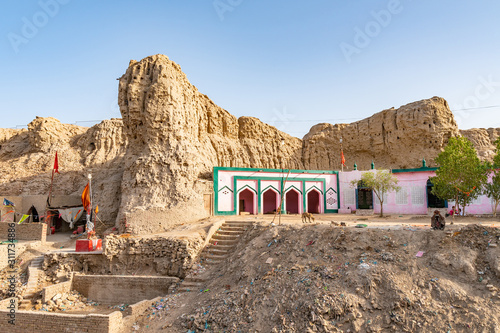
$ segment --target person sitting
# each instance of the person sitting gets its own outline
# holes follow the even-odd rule
[[[431,228],[434,230],[444,230],[445,226],[445,219],[437,209],[436,211],[435,209],[434,214],[431,219]]]
[[[454,207],[456,206],[452,206],[452,209],[449,211],[450,212],[445,214],[446,217],[455,215],[457,212],[456,208]]]

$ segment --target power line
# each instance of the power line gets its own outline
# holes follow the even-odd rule
[[[276,123],[289,123],[293,122],[297,123],[302,122],[316,122],[335,121],[344,121],[349,120],[347,121],[356,120],[361,120],[366,118],[343,118],[341,119],[314,119],[294,120],[260,120],[262,121],[269,124]]]
[[[500,105],[493,105],[491,106],[478,107],[472,108],[465,108],[461,109],[451,110],[452,112],[459,111],[474,110],[483,109],[496,108],[500,107]]]
[[[346,118],[322,119],[313,119],[291,120],[275,120],[277,119],[269,120],[260,120],[268,124],[279,123],[293,123],[316,122],[318,123],[325,122],[352,121],[362,120],[370,117],[369,115],[368,117]],[[483,109],[500,108],[500,105],[492,105],[490,106],[478,107],[470,108],[466,108],[451,110],[453,112],[460,111],[479,110]],[[86,120],[76,121],[72,124],[76,125],[79,123],[98,123],[104,121],[102,120]],[[27,125],[17,125],[14,127],[10,127],[13,129],[17,129],[27,127]],[[294,133],[300,133],[298,132],[291,132]]]

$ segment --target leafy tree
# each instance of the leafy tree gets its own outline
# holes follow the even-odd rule
[[[488,179],[488,166],[480,161],[478,157],[475,149],[470,141],[464,137],[450,138],[448,144],[435,160],[439,167],[436,172],[436,176],[430,179],[434,185],[432,192],[437,196],[442,199],[455,201],[457,208],[462,207],[465,214],[465,207],[481,194],[481,190]]]
[[[493,215],[496,216],[496,212],[498,207],[500,203],[500,170],[497,168],[500,168],[500,137],[495,141],[496,147],[496,154],[493,160],[493,168],[498,169],[492,171],[493,173],[492,177],[491,182],[485,184],[484,186],[483,193],[489,197],[493,202]]]
[[[362,174],[360,180],[355,180],[351,181],[351,186],[356,187],[360,181],[363,183],[365,187],[370,188],[374,192],[380,203],[381,208],[380,215],[383,218],[383,210],[384,196],[387,192],[392,191],[397,191],[401,188],[397,186],[398,180],[393,174],[386,170],[378,170],[375,172],[370,171]]]

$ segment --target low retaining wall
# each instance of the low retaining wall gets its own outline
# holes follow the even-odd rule
[[[117,333],[121,331],[123,314],[117,311],[107,315],[93,314],[83,315],[25,311],[15,311],[15,325],[8,323],[8,319],[9,312],[4,310],[0,310],[0,332],[19,333],[33,332],[42,333],[67,332],[78,333]]]
[[[136,303],[145,299],[151,299],[160,296],[167,295],[171,286],[177,283],[179,279],[175,277],[151,276],[97,275],[81,275],[75,274],[73,277],[72,289],[79,292],[90,300],[105,304],[131,304]]]
[[[29,240],[40,241],[44,244],[46,240],[47,226],[45,223],[34,223],[18,224],[14,222],[15,234],[14,239],[19,240]],[[10,222],[0,222],[0,239],[8,240],[8,231]]]
[[[7,310],[8,307],[13,303],[12,300],[14,300],[14,304],[15,304],[17,310],[18,303],[17,305],[17,298],[13,297],[14,298],[7,298],[0,301],[0,311],[3,310]]]
[[[0,332],[19,333],[31,332],[44,333],[65,332],[86,333],[90,332],[95,333],[120,333],[135,322],[138,316],[142,315],[147,308],[164,297],[164,296],[148,300],[144,300],[135,304],[130,305],[124,312],[116,311],[110,314],[105,315],[101,314],[92,314],[84,315],[72,314],[52,313],[37,311],[15,311],[15,325],[10,324],[8,316],[9,312],[3,307],[0,308]],[[1,304],[8,302],[8,300],[3,300]]]
[[[152,268],[158,275],[167,276],[173,276],[184,278],[204,246],[206,238],[205,235],[195,234],[196,235],[182,237],[168,236],[140,237],[123,238],[113,235],[106,237],[103,247],[105,257],[111,262],[105,266],[111,269],[111,274],[121,274],[117,272],[112,268],[126,266],[129,272],[134,271],[140,271],[147,267]]]
[[[48,300],[52,299],[55,295],[59,294],[68,293],[71,291],[72,283],[71,279],[68,281],[64,282],[45,287],[42,290],[42,303],[47,303]]]

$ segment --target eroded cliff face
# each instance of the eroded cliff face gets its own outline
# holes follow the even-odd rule
[[[79,195],[87,181],[86,174],[92,170],[95,201],[99,205],[101,216],[109,225],[127,223],[130,231],[139,234],[160,232],[178,224],[202,218],[208,215],[203,206],[203,195],[213,192],[212,170],[214,166],[340,170],[340,137],[342,141],[349,171],[356,162],[359,169],[368,169],[373,160],[377,168],[415,168],[421,166],[421,159],[425,158],[429,166],[434,166],[434,159],[452,136],[464,135],[472,141],[482,159],[491,159],[494,153],[493,143],[500,134],[500,129],[479,129],[459,131],[446,101],[437,97],[382,111],[366,119],[350,124],[320,124],[313,126],[302,141],[252,117],[235,117],[215,104],[191,85],[179,66],[163,55],[155,55],[139,61],[131,61],[126,72],[119,80],[119,104],[123,119],[106,120],[90,128],[63,124],[53,118],[36,118],[25,130],[0,129],[0,195],[40,195],[48,193],[54,154],[58,151],[61,174],[55,176],[53,192],[58,194]]]
[[[495,154],[495,147],[494,143],[500,135],[500,128],[490,128],[486,129],[480,129],[460,130],[460,134],[465,137],[469,139],[473,144],[481,160],[487,160],[492,161],[493,157]]]
[[[189,82],[179,66],[162,55],[155,55],[138,62],[132,61],[126,73],[121,77],[119,87],[119,104],[123,119],[125,132],[129,139],[121,188],[122,194],[119,219],[127,218],[134,233],[153,232],[167,228],[173,224],[206,217],[207,213],[203,207],[203,194],[212,192],[211,174],[214,166],[279,168],[278,149],[286,160],[290,160],[290,167],[302,166],[300,162],[301,140],[285,134],[255,118],[245,117],[238,119],[213,103],[208,97],[202,94]],[[281,148],[280,138],[285,138],[286,144]]]
[[[368,169],[373,160],[377,168],[413,168],[421,166],[421,162],[424,157],[430,166],[434,166],[433,160],[446,144],[449,138],[459,135],[457,125],[447,103],[443,98],[433,97],[433,98],[412,103],[402,106],[398,109],[393,108],[379,112],[368,118],[351,124],[319,124],[312,127],[310,131],[304,138],[303,160],[306,168],[315,169],[340,169],[340,139],[342,138],[344,152],[349,169],[356,163],[360,169]]]
[[[123,171],[122,159],[125,152],[127,138],[123,135],[121,119],[106,120],[91,128],[82,127],[74,125],[62,124],[56,119],[38,117],[28,125],[28,129],[15,130],[9,129],[0,129],[0,195],[11,195],[15,196],[32,195],[48,195],[56,150],[58,154],[60,174],[55,174],[52,193],[56,195],[80,195],[88,180],[87,175],[90,171],[93,176],[93,185],[95,189],[95,198],[99,205],[102,219],[113,225],[117,213],[120,194],[121,175]]]

